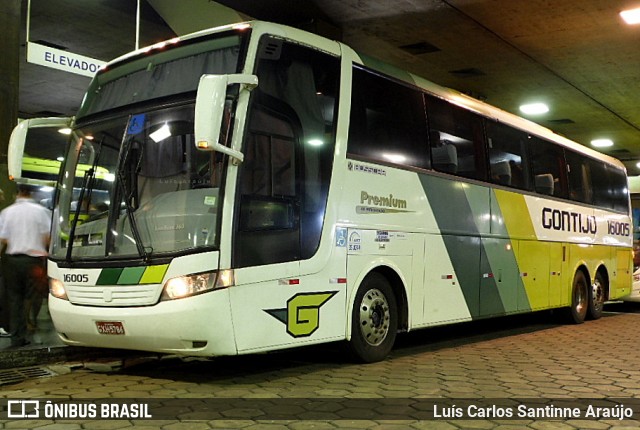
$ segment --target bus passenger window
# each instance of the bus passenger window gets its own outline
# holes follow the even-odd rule
[[[494,182],[503,185],[511,185],[512,179],[511,166],[508,160],[502,160],[491,164],[491,172],[492,178]]]
[[[362,157],[372,161],[422,168],[429,168],[429,163],[426,145],[427,139],[426,122],[422,92],[354,66],[351,113],[349,132],[348,153]]]
[[[593,204],[603,208],[610,209],[621,212],[628,212],[628,183],[624,171],[616,168],[594,159],[587,159],[586,162],[588,163],[591,174],[591,180]]]
[[[567,168],[562,147],[531,135],[528,141],[529,145],[529,152],[531,159],[531,167],[535,180],[535,191],[544,194],[562,198],[568,198],[567,173]]]
[[[573,200],[585,203],[593,203],[593,191],[591,170],[588,162],[589,159],[579,154],[566,150],[565,154],[568,166],[568,170],[570,197]]]
[[[457,150],[455,145],[449,144],[440,144],[437,146],[432,146],[431,152],[432,154],[432,165],[434,169],[449,173],[456,173],[458,166]],[[436,131],[434,135],[432,132],[432,140],[439,133]]]
[[[499,184],[527,190],[530,189],[530,183],[528,167],[528,161],[526,153],[526,145],[528,138],[527,134],[502,123],[486,120],[486,129],[490,171],[492,182]]]
[[[535,176],[535,188],[537,192],[548,195],[554,195],[554,178],[552,174],[548,173],[546,174],[539,174]]]
[[[430,96],[426,96],[432,165],[435,170],[447,173],[451,173],[468,178],[481,180],[486,178],[483,132],[481,118],[473,113],[440,99]]]

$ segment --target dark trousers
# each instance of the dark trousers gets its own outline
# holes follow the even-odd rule
[[[27,327],[26,311],[29,302],[36,291],[38,280],[34,274],[41,270],[42,262],[41,258],[20,254],[15,255],[5,254],[6,268],[6,288],[9,299],[9,305],[11,309],[10,328],[12,334],[11,341],[12,346],[20,346],[26,343]]]

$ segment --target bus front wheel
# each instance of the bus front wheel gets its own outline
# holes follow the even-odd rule
[[[397,334],[398,314],[396,301],[391,287],[386,278],[378,273],[371,273],[364,280],[357,291],[352,312],[351,339],[348,345],[351,353],[357,360],[368,363],[383,360],[392,349]]]
[[[582,271],[578,270],[574,277],[572,289],[572,296],[570,308],[568,310],[567,314],[569,322],[577,324],[584,322],[589,305],[589,292],[586,277]]]

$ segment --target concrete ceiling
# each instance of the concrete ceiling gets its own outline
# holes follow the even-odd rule
[[[592,139],[606,137],[616,142],[612,148],[603,151],[624,161],[630,174],[637,175],[640,171],[635,165],[640,159],[640,111],[636,100],[640,98],[640,26],[627,26],[619,17],[619,11],[640,6],[640,0],[397,0],[392,2],[385,0],[221,0],[217,3],[207,0],[146,0],[142,2],[141,46],[207,27],[254,17],[298,26],[338,38],[360,51],[407,69],[435,82],[469,94],[517,115],[518,107],[525,102],[544,101],[551,109],[543,116],[529,118],[573,140],[588,145]],[[31,0],[31,41],[41,40],[65,47],[69,51],[102,60],[109,60],[134,48],[136,3],[132,0]],[[20,112],[24,117],[54,114],[74,114],[90,79],[30,64],[21,61]]]

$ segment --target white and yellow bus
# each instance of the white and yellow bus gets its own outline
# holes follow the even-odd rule
[[[203,31],[143,49],[114,60],[94,77],[76,117],[57,192],[49,267],[51,315],[60,337],[66,344],[143,350],[198,356],[245,354],[343,340],[360,361],[379,361],[388,354],[399,331],[553,308],[564,308],[573,323],[601,317],[604,302],[630,293],[632,264],[630,203],[625,170],[621,162],[556,135],[547,129],[466,96],[358,54],[346,45],[292,28],[261,22],[251,22]],[[91,212],[82,224],[75,221],[87,207],[74,206],[74,187],[91,196],[97,169],[108,172],[108,208]],[[76,169],[78,162],[94,169]]]

